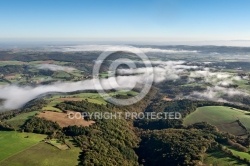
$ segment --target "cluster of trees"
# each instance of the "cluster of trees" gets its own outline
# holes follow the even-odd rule
[[[74,126],[70,126],[66,127],[63,128],[63,133],[67,136],[75,136],[86,135],[90,132],[89,128],[80,126],[80,127],[75,125]]]
[[[189,100],[167,101],[164,101],[160,99],[156,100],[158,101],[153,102],[146,108],[145,112],[177,112],[181,113],[182,117],[181,119],[145,119],[135,120],[134,123],[135,127],[152,130],[157,129],[177,128],[182,128],[183,120],[183,118],[192,112],[196,110],[198,106],[197,102]],[[209,104],[211,103],[206,103]]]
[[[26,122],[22,127],[22,130],[26,132],[32,132],[42,134],[51,134],[59,130],[61,130],[60,126],[55,122],[50,121],[43,118],[33,117],[27,121]]]
[[[167,94],[170,98],[174,98],[179,95],[186,96],[191,94],[192,92],[197,91],[203,91],[207,89],[203,86],[196,85],[192,86],[184,86],[182,85],[186,85],[188,81],[189,81],[187,76],[183,76],[179,79],[174,81],[172,80],[167,80],[160,83],[156,85],[160,89],[162,93]],[[201,79],[197,78],[196,82],[198,82],[202,81]]]
[[[172,166],[183,165],[199,165],[202,159],[202,156],[209,148],[217,146],[218,143],[214,140],[214,135],[206,133],[199,130],[174,129],[165,129],[163,130],[144,131],[141,135],[141,139],[140,145],[137,151],[139,158],[139,162],[145,166],[164,165]]]
[[[21,73],[25,71],[25,66],[21,65],[6,65],[4,66],[0,66],[0,73],[5,75],[13,73]]]
[[[133,149],[137,146],[138,142],[138,138],[133,131],[129,125],[125,120],[119,119],[114,119],[112,120],[104,120],[97,124],[90,127],[91,132],[86,132],[86,134],[75,137],[74,136],[75,140],[80,146],[83,150],[82,161],[83,165],[91,165],[89,164],[98,165],[105,165],[108,163],[111,165],[137,165],[138,158],[136,154]]]
[[[13,128],[9,125],[4,122],[1,122],[0,120],[0,131],[12,131],[15,129]]]
[[[35,99],[27,103],[21,108],[20,112],[29,112],[41,110],[43,107],[47,105],[49,101],[46,100],[42,98],[37,98],[39,99]]]
[[[48,76],[52,76],[54,73],[54,71],[48,70],[39,70],[37,74],[40,75]]]
[[[140,129],[149,130],[158,130],[170,128],[182,128],[182,123],[183,123],[181,119],[169,120],[171,119],[139,119],[134,121],[134,126],[140,128]]]

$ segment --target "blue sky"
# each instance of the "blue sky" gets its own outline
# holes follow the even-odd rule
[[[0,39],[11,38],[20,38],[33,39],[37,38],[66,39],[83,39],[87,40],[104,39],[129,40],[250,40],[250,0],[0,0]]]

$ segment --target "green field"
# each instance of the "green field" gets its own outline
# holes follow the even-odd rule
[[[247,166],[247,164],[245,164],[241,161],[236,159],[229,155],[224,153],[225,152],[217,151],[215,152],[213,152],[205,155],[204,158],[204,163],[208,165],[213,164],[215,166]]]
[[[0,131],[0,166],[1,164],[2,166],[1,161],[2,161],[12,156],[25,150],[26,149],[31,147],[37,144],[45,138],[46,138],[46,135],[37,134],[29,133],[21,133],[13,131]]]
[[[241,159],[247,158],[246,159],[250,160],[250,154],[247,152],[242,152],[234,149],[230,147],[226,147],[229,149],[230,149],[235,156],[240,156]]]
[[[87,100],[88,102],[98,104],[107,104],[107,102],[103,99],[102,95],[101,97],[98,93],[78,93],[80,94],[66,95],[54,95],[53,97],[45,99],[48,100],[49,100],[49,104],[42,108],[43,111],[47,110],[60,112],[62,111],[54,107],[56,106],[56,105],[64,101],[65,99],[75,101]],[[127,92],[123,91],[118,91],[120,92],[113,92],[109,93],[110,96],[121,95],[133,95],[131,96],[137,95],[137,92],[131,91]]]
[[[25,121],[34,116],[38,113],[40,112],[38,111],[32,111],[34,112],[23,113],[12,118],[6,121],[7,123],[8,124],[9,124],[16,129],[21,128],[19,127],[25,123]]]
[[[0,165],[9,166],[60,166],[74,166],[78,165],[78,159],[81,151],[80,148],[74,147],[72,144],[71,149],[67,150],[60,150],[57,148],[53,146],[43,142],[40,143],[25,150],[15,155],[14,155],[0,163]]]
[[[55,78],[64,79],[71,78],[71,75],[68,73],[64,71],[58,71],[54,73],[53,76]]]
[[[62,144],[59,140],[55,139],[51,139],[53,140],[49,140],[49,143],[54,146],[61,150],[66,150],[70,148],[66,145],[68,144]]]
[[[234,81],[234,83],[238,85],[240,89],[244,90],[248,90],[246,91],[250,92],[250,83],[249,85],[247,80],[240,80],[238,81]]]
[[[20,65],[25,64],[25,62],[19,61],[0,61],[0,66],[11,65]]]
[[[220,130],[234,134],[239,134],[244,131],[238,124],[236,121],[238,118],[242,124],[250,131],[250,116],[246,114],[250,112],[245,111],[233,108],[222,106],[206,106],[208,107],[203,107],[197,108],[197,110],[189,115],[185,118],[184,119],[184,125],[188,125],[199,122],[207,122],[218,127]]]
[[[64,99],[75,101],[88,100],[88,102],[89,102],[97,104],[106,104],[106,101],[97,93],[78,93],[80,94],[68,95],[54,95],[53,97],[46,99],[50,101],[48,105],[42,108],[42,110],[46,110],[55,111],[61,112],[61,110],[56,108],[55,106],[60,103],[64,101]]]

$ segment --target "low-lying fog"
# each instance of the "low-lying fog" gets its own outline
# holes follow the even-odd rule
[[[188,74],[190,80],[186,83],[191,83],[195,81],[195,78],[202,78],[203,81],[212,85],[213,86],[207,87],[207,91],[201,92],[192,92],[191,97],[203,98],[208,100],[223,101],[225,102],[225,100],[219,97],[221,93],[226,94],[230,96],[237,95],[249,95],[241,90],[226,87],[235,81],[233,80],[241,80],[240,76],[235,76],[231,74],[219,72],[212,72],[209,68],[205,68],[201,66],[188,65],[183,61],[153,61],[154,66],[153,69],[153,73],[149,74],[154,74],[154,82],[157,83],[161,82],[165,80],[175,80],[180,79],[180,76],[184,74]],[[71,92],[81,90],[95,90],[96,88],[94,85],[94,80],[84,80],[86,81],[72,82],[58,82],[50,85],[46,85],[34,87],[24,86],[9,85],[0,87],[0,98],[5,99],[4,103],[0,108],[2,110],[16,109],[21,107],[29,101],[34,99],[43,94],[51,92]],[[133,88],[137,82],[143,83],[148,73],[145,73],[146,69],[144,68],[138,68],[136,69],[120,69],[118,72],[124,75],[115,77],[111,77],[107,79],[101,79],[102,88],[108,90],[106,89],[120,88],[118,89],[129,88]],[[187,71],[192,68],[195,71]],[[62,70],[64,68],[59,68]],[[116,83],[117,80],[118,86]],[[54,69],[48,68],[52,70]],[[130,75],[135,74],[137,75]]]
[[[122,89],[133,88],[137,82],[143,83],[148,74],[154,74],[154,83],[159,83],[166,80],[178,80],[184,75],[188,76],[188,83],[192,83],[195,82],[196,78],[201,78],[203,83],[208,83],[209,85],[205,91],[201,92],[195,91],[189,96],[183,96],[186,98],[193,98],[210,100],[227,102],[228,101],[220,97],[222,93],[229,96],[240,95],[248,96],[247,93],[235,88],[231,88],[228,86],[234,82],[232,81],[237,81],[245,79],[229,73],[217,72],[205,66],[211,62],[198,63],[201,65],[194,63],[188,63],[184,61],[162,61],[158,60],[150,62],[153,64],[152,73],[145,73],[146,69],[145,68],[129,69],[119,69],[120,76],[115,77],[111,77],[107,79],[101,79],[102,88],[107,90],[115,88]],[[82,90],[95,90],[97,86],[94,86],[94,80],[84,80],[86,81],[72,82],[59,82],[48,85],[41,85],[36,87],[12,85],[0,86],[0,99],[4,99],[3,105],[0,106],[0,111],[20,108],[25,104],[43,94],[54,92],[72,92]],[[104,45],[98,47],[94,46],[82,47],[84,46],[59,47],[53,48],[54,50],[59,49],[62,51],[102,51],[109,46]],[[171,49],[165,49],[151,48],[143,47],[141,51],[147,52],[151,52],[184,53],[190,53],[195,54],[200,51],[195,50]],[[71,71],[75,70],[75,68],[56,65],[45,64],[35,66],[40,69],[46,69],[55,71],[58,70]]]

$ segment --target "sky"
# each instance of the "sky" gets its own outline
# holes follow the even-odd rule
[[[250,0],[0,0],[0,40],[22,39],[39,40],[51,39],[64,40],[128,40],[132,41],[134,40],[143,41],[147,40],[158,41],[197,41],[220,40],[250,40]]]

